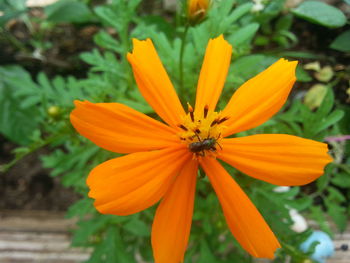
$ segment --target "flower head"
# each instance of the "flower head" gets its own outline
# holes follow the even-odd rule
[[[230,63],[232,47],[221,36],[209,41],[198,82],[195,107],[188,105],[187,114],[181,104],[178,97],[150,39],[140,41],[135,39],[133,52],[127,55],[139,89],[145,99],[166,124],[162,123],[119,103],[95,103],[76,101],[76,107],[71,114],[71,122],[78,132],[101,147],[114,152],[128,154],[103,163],[94,168],[88,176],[87,183],[90,189],[89,196],[95,200],[94,205],[98,211],[105,214],[128,215],[141,211],[161,201],[157,209],[152,228],[152,246],[156,263],[175,263],[182,262],[188,241],[191,224],[198,166],[202,167],[209,179],[218,197],[229,228],[242,247],[253,256],[258,257],[273,258],[275,250],[281,246],[273,233],[251,201],[217,159],[224,161],[249,176],[277,185],[286,186],[307,184],[322,175],[324,166],[333,159],[328,156],[326,144],[290,135],[280,134],[262,134],[243,137],[227,138],[227,136],[256,127],[271,118],[284,104],[295,81],[295,68],[298,63],[281,59],[265,70],[245,83],[235,92],[225,108],[221,111],[216,111],[216,105],[222,90]]]
[[[191,23],[196,24],[204,19],[209,8],[211,0],[188,0],[187,7],[187,12],[188,18]]]

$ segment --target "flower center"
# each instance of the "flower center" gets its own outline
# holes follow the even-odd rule
[[[209,111],[206,105],[203,110],[199,110],[194,111],[192,107],[188,103],[188,113],[183,117],[182,124],[177,125],[183,130],[177,134],[183,142],[187,143],[189,150],[194,153],[194,157],[203,157],[209,155],[215,157],[217,153],[217,151],[222,149],[220,142],[222,138],[222,132],[226,126],[222,124],[229,118],[220,116],[220,112]]]

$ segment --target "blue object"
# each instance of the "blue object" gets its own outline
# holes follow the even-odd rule
[[[329,236],[329,235],[322,231],[314,231],[308,238],[308,239],[301,244],[300,248],[303,252],[307,252],[311,245],[316,241],[320,242],[319,243],[316,247],[314,252],[311,256],[311,260],[312,259],[319,263],[326,263],[326,259],[334,254],[334,246],[333,242]]]

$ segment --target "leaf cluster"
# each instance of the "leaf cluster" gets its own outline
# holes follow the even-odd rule
[[[42,147],[47,147],[51,153],[41,156],[43,166],[50,169],[52,176],[58,176],[65,187],[70,187],[81,194],[81,200],[71,206],[66,216],[78,218],[77,228],[73,233],[72,245],[91,249],[91,257],[87,262],[136,262],[152,260],[149,238],[155,208],[127,217],[101,215],[95,211],[92,200],[87,197],[88,190],[85,181],[90,170],[97,165],[117,155],[99,148],[75,133],[69,121],[69,114],[74,107],[73,100],[88,100],[94,102],[120,102],[154,117],[154,111],[147,105],[137,89],[125,54],[131,50],[131,38],[151,38],[183,103],[194,102],[196,84],[206,45],[210,38],[223,34],[233,47],[232,63],[219,108],[223,108],[235,89],[245,81],[265,69],[281,56],[315,60],[323,57],[314,53],[286,50],[298,43],[298,37],[290,31],[296,16],[327,27],[339,27],[344,24],[339,12],[324,6],[319,11],[327,14],[321,18],[306,5],[319,5],[313,1],[306,2],[290,11],[285,9],[285,0],[269,1],[262,11],[252,12],[253,5],[251,1],[241,0],[214,1],[206,19],[197,25],[189,25],[179,9],[172,20],[142,11],[143,2],[139,0],[114,0],[97,5],[89,1],[67,1],[63,0],[45,8],[48,22],[54,27],[61,23],[72,23],[77,26],[86,23],[98,25],[99,29],[94,38],[96,46],[93,50],[79,54],[80,59],[90,67],[84,78],[58,75],[52,78],[41,72],[34,76],[18,65],[0,66],[0,133],[20,146],[16,151],[14,161],[2,167],[5,172],[24,156]],[[284,246],[278,253],[275,262],[283,262],[287,258],[292,258],[292,262],[300,262],[309,256],[299,250],[299,245],[311,234],[311,229],[302,233],[296,233],[290,229],[293,223],[289,212],[291,208],[316,221],[319,228],[331,234],[335,231],[328,223],[331,218],[339,231],[344,231],[349,217],[350,183],[349,143],[335,141],[331,143],[335,163],[327,167],[326,174],[316,182],[305,187],[294,187],[283,193],[273,191],[276,187],[242,175],[231,167],[225,167],[239,183],[264,216]],[[207,178],[199,180],[190,240],[185,262],[217,263],[253,261],[234,239],[228,230],[217,199]],[[285,133],[321,141],[350,132],[349,124],[350,110],[337,101],[334,91],[337,81],[328,81],[326,94],[319,106],[313,111],[302,102],[303,91],[299,91],[294,94],[282,112],[258,128],[241,134],[246,135],[257,133]],[[346,52],[347,31],[334,41],[330,47]],[[298,82],[308,84],[314,81],[313,77],[300,66],[297,71]],[[0,24],[24,12],[21,8],[0,18]],[[268,47],[275,44],[277,48],[252,53],[254,48]],[[7,10],[13,10],[12,2],[5,1]],[[181,50],[183,50],[183,67],[179,68]],[[337,14],[337,19],[330,19]]]

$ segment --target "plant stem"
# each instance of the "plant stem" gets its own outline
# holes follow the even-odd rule
[[[12,167],[19,161],[21,160],[28,155],[34,152],[47,145],[56,140],[62,136],[65,136],[61,134],[55,134],[53,135],[48,137],[43,140],[34,143],[28,146],[26,151],[21,152],[17,154],[16,155],[14,159],[8,163],[3,165],[0,165],[0,172],[5,172],[9,170]]]
[[[189,25],[187,24],[181,38],[181,47],[180,51],[179,66],[179,71],[180,91],[184,91],[184,87],[183,70],[183,59],[185,48],[186,39],[189,27]]]

